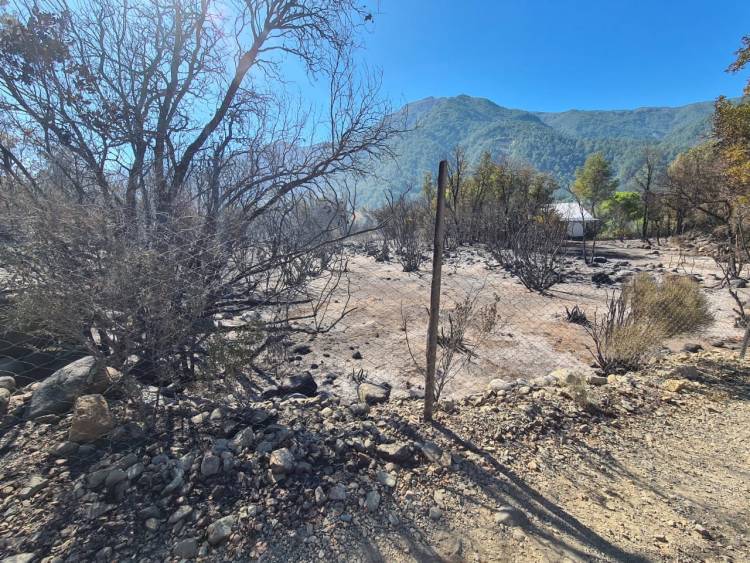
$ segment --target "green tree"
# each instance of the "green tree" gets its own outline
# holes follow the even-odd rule
[[[584,166],[577,169],[575,180],[572,187],[572,191],[580,200],[588,205],[593,215],[597,216],[598,207],[606,200],[612,196],[617,189],[618,183],[610,164],[602,153],[594,153],[587,158]]]
[[[613,235],[622,238],[630,233],[631,225],[642,217],[643,209],[643,201],[639,192],[617,192],[604,202],[601,207],[604,217],[606,217],[611,231]]]

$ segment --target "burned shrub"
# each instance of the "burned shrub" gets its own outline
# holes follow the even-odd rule
[[[566,316],[566,321],[573,324],[578,324],[582,326],[588,326],[590,323],[584,311],[576,304],[572,309],[565,308]]]
[[[393,241],[397,258],[405,273],[417,271],[425,258],[423,251],[426,239],[426,231],[425,226],[429,219],[429,211],[424,203],[420,201],[408,199],[405,194],[397,197],[389,193],[386,197],[386,204],[376,212],[376,217],[383,226],[384,245],[380,255],[384,257],[388,256],[388,241]]]
[[[542,212],[529,219],[516,219],[506,240],[497,240],[491,245],[491,249],[496,258],[529,290],[543,293],[561,280],[562,252],[567,233],[566,226],[553,212]]]

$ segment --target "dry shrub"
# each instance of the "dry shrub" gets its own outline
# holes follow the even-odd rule
[[[481,289],[468,292],[461,301],[456,302],[454,306],[441,311],[438,332],[438,352],[436,366],[434,400],[438,402],[447,384],[460,374],[477,356],[477,349],[500,327],[499,297],[495,294],[491,302],[480,304]],[[417,359],[408,336],[408,325],[410,320],[402,310],[402,329],[405,334],[406,343],[415,366],[424,375],[425,370]]]
[[[608,373],[639,369],[663,343],[666,338],[698,331],[708,326],[713,320],[706,297],[693,279],[682,276],[668,276],[659,281],[649,274],[640,274],[632,279],[621,291],[608,296],[606,312],[602,315],[596,313],[591,324],[584,327],[592,339],[594,347],[590,349],[599,368]]]

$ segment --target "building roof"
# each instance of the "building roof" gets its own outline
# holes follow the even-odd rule
[[[595,222],[599,220],[592,216],[590,212],[575,202],[559,202],[551,205],[551,207],[560,217],[563,221],[572,221]]]

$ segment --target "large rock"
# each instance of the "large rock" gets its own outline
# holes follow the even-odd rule
[[[383,385],[379,385],[365,382],[359,385],[358,390],[358,395],[360,402],[370,405],[387,402],[389,398],[391,390],[390,387]]]
[[[113,418],[110,412],[106,399],[100,394],[86,395],[80,397],[76,400],[71,427],[69,433],[69,440],[73,442],[92,442],[97,440],[111,431],[114,426]]]
[[[60,369],[43,381],[39,385],[33,392],[27,415],[32,419],[47,414],[62,414],[70,411],[77,399],[83,395],[96,394],[102,394],[107,391],[110,383],[105,370],[101,369],[93,356],[86,356]]]

